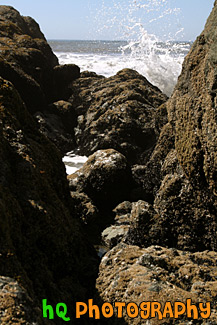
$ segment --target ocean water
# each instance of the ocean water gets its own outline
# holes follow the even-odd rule
[[[82,71],[88,70],[107,77],[114,75],[122,69],[127,68],[134,69],[147,78],[152,84],[156,86],[164,93],[170,96],[181,72],[183,60],[189,51],[192,43],[184,40],[184,31],[180,23],[179,18],[181,13],[180,9],[175,6],[174,0],[112,0],[108,2],[103,0],[96,8],[91,0],[88,5],[92,11],[93,33],[95,39],[104,39],[99,35],[107,35],[111,39],[111,35],[115,35],[113,40],[49,40],[49,44],[57,56],[60,64],[73,63],[79,66]],[[80,168],[86,160],[86,157],[81,157],[76,153],[70,152],[63,159],[66,166],[66,170],[69,174]],[[86,37],[91,39],[91,34]]]
[[[191,46],[191,42],[155,42],[149,39],[149,44],[147,41],[145,46],[143,47],[142,43],[122,41],[103,41],[53,40],[48,42],[59,59],[60,64],[73,63],[79,66],[82,71],[88,70],[107,77],[114,75],[123,68],[129,68],[137,70],[141,74],[145,76],[149,81],[160,89],[169,96],[171,94],[181,70],[182,64],[185,56],[188,52]],[[69,152],[63,159],[66,169],[66,174],[72,174],[81,167],[88,158]]]
[[[89,70],[106,77],[112,76],[122,69],[127,68],[134,69],[146,77],[149,81],[160,89],[169,96],[171,94],[179,76],[184,58],[188,52],[191,46],[191,42],[176,41],[159,42],[154,37],[144,33],[143,38],[138,41],[104,41],[64,40],[50,40],[49,43],[52,49],[59,59],[60,64],[73,63],[77,65],[81,68],[81,71]]]
[[[85,162],[86,162],[88,158],[85,156],[81,156],[76,153],[76,154],[72,151],[70,152],[68,152],[62,159],[63,163],[65,164],[66,172],[69,175],[74,173],[83,166]]]

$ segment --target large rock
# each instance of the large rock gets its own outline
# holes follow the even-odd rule
[[[97,260],[94,250],[86,238],[84,234],[78,218],[73,215],[74,207],[70,194],[60,153],[52,143],[37,130],[36,124],[28,112],[17,92],[11,83],[0,78],[0,181],[0,275],[16,279],[32,299],[32,304],[36,307],[41,307],[41,300],[45,298],[53,305],[63,301],[71,305],[78,299],[82,301],[92,294],[97,272]],[[29,317],[25,319],[24,324],[28,324]],[[12,319],[6,324],[13,324]],[[27,306],[25,310],[32,307]],[[29,305],[29,300],[25,303]],[[40,318],[42,314],[40,310]]]
[[[126,307],[128,303],[133,303],[139,307],[142,302],[157,302],[161,304],[161,309],[162,313],[166,302],[173,304],[178,301],[186,304],[186,299],[192,299],[192,303],[198,307],[199,302],[207,303],[211,301],[211,314],[209,318],[204,320],[200,317],[196,322],[199,324],[216,324],[217,312],[215,300],[217,293],[217,282],[216,278],[217,262],[217,253],[208,251],[193,253],[185,252],[174,249],[168,249],[158,246],[151,246],[145,249],[135,246],[120,244],[107,253],[101,260],[99,276],[97,280],[97,288],[102,301],[111,303],[120,302],[126,305],[123,309],[123,316],[126,324],[149,324],[153,325],[160,324],[191,324],[195,321],[192,316],[188,318],[186,314],[180,315],[177,320],[168,317],[175,314],[172,306],[173,314],[167,314],[163,320],[159,320],[158,317],[153,317],[149,316],[147,320],[141,318],[140,313],[140,309],[137,317],[128,317],[126,313]],[[117,308],[114,309],[117,316]],[[134,311],[132,307],[132,315]]]
[[[39,25],[30,17],[22,17],[19,12],[10,6],[0,6],[0,25],[1,29],[0,36],[0,45],[1,53],[0,58],[1,76],[11,81],[14,85],[27,105],[33,112],[37,109],[41,109],[46,103],[52,102],[52,100],[66,99],[72,94],[67,86],[74,80],[80,76],[80,69],[75,65],[71,64],[59,66],[58,60],[52,51],[43,34],[40,29]]]
[[[41,108],[52,98],[53,74],[53,69],[58,63],[58,59],[53,53],[40,30],[38,25],[32,18],[25,18],[20,15],[18,11],[11,7],[7,6],[0,6],[0,47],[1,51],[0,60],[1,76],[6,79],[12,82],[31,111]]]
[[[166,150],[166,156],[161,168],[162,174],[162,181],[155,199],[154,206],[160,216],[157,223],[162,223],[162,227],[163,237],[171,238],[169,245],[195,250],[210,249],[217,250],[217,239],[215,234],[217,225],[216,220],[217,211],[216,210],[216,186],[217,182],[216,175],[217,162],[216,149],[217,144],[216,129],[216,104],[215,100],[217,92],[216,85],[216,62],[215,55],[217,26],[216,28],[217,14],[217,3],[216,1],[213,10],[207,21],[204,30],[194,43],[189,53],[184,61],[182,72],[180,76],[171,99],[167,102],[167,107],[169,118],[169,122],[172,127],[172,137],[174,137],[174,145],[171,151]],[[168,229],[165,234],[164,228]]]
[[[128,198],[131,186],[131,176],[130,169],[128,165],[126,157],[114,149],[109,149],[105,150],[99,150],[89,157],[87,161],[83,166],[83,167],[73,174],[68,176],[69,182],[71,189],[86,193],[100,208],[105,209],[114,208],[116,204]]]
[[[158,137],[160,124],[159,117],[156,119],[157,108],[166,101],[167,97],[156,87],[150,84],[147,79],[135,71],[128,69],[124,69],[112,77],[108,78],[97,77],[96,75],[81,74],[81,78],[76,81],[73,85],[74,95],[72,99],[72,103],[75,107],[78,117],[78,124],[76,128],[76,137],[77,143],[83,154],[89,155],[100,149],[107,149],[112,148],[124,154],[130,162],[135,162],[139,157],[143,162],[152,150]],[[166,116],[165,109],[162,118]]]
[[[204,30],[194,43],[184,62],[182,71],[172,97],[167,101],[168,121],[163,127],[157,143],[146,165],[137,165],[133,167],[133,177],[135,182],[144,189],[144,199],[152,204],[155,212],[148,226],[143,228],[143,234],[139,239],[143,238],[143,246],[155,244],[195,251],[208,249],[217,250],[217,243],[216,230],[217,226],[216,217],[217,213],[216,186],[217,182],[216,175],[217,162],[216,149],[217,143],[216,128],[216,97],[217,93],[216,82],[217,74],[215,52],[216,48],[217,18],[217,3],[216,1],[213,10],[207,22]],[[133,233],[141,232],[140,227],[134,227],[130,243],[135,243]]]
[[[62,152],[70,151],[75,147],[74,130],[76,116],[72,122],[73,111],[75,110],[71,109],[71,115],[64,108],[60,115],[60,110],[56,109],[57,105],[54,103],[53,109],[49,108],[48,104],[61,100],[69,98],[72,94],[72,90],[69,87],[71,82],[80,76],[80,68],[74,64],[63,65],[59,65],[57,57],[55,56],[41,31],[39,26],[32,18],[21,16],[19,12],[10,6],[0,6],[0,76],[12,82],[22,98],[31,114],[35,114],[40,126],[40,130],[54,142]],[[71,121],[71,126],[69,132],[69,124]]]

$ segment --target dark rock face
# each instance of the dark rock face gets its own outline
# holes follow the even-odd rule
[[[216,206],[216,147],[217,143],[216,134],[216,124],[215,113],[216,107],[215,98],[216,94],[215,81],[215,56],[214,58],[217,14],[217,3],[214,8],[201,35],[196,40],[184,62],[183,69],[171,98],[167,101],[166,106],[168,111],[169,121],[163,128],[151,157],[145,166],[137,165],[133,167],[133,179],[144,188],[145,197],[153,206],[155,212],[148,226],[143,228],[143,246],[155,244],[195,251],[208,249],[213,250],[217,249],[216,229],[217,225],[216,218],[217,213]],[[136,232],[142,232],[138,227],[131,234],[130,243],[139,244],[135,240]]]
[[[72,150],[75,146],[74,133],[74,129],[73,127],[75,123],[76,118],[75,116],[75,112],[72,106],[68,101],[60,100],[49,105],[44,112],[35,112],[34,116],[38,122],[40,131],[44,134],[60,149],[63,154],[67,152]]]
[[[29,110],[33,113],[44,110],[47,104],[60,99],[67,99],[71,94],[68,85],[80,75],[80,69],[74,65],[69,65],[59,66],[57,57],[53,53],[38,25],[31,17],[22,17],[17,10],[8,6],[0,6],[0,49],[1,47],[0,64],[1,76],[6,79],[12,82],[18,91]]]
[[[0,67],[1,77],[12,82],[27,106],[31,114],[35,116],[39,123],[40,130],[63,152],[71,151],[75,147],[74,130],[76,116],[73,108],[71,109],[70,104],[64,104],[59,100],[66,100],[71,96],[72,92],[69,87],[71,82],[80,76],[80,69],[75,65],[71,64],[60,66],[57,58],[53,53],[38,25],[32,18],[21,16],[18,11],[11,7],[7,6],[0,6]],[[52,106],[48,107],[49,103]]]
[[[18,279],[33,300],[33,305],[41,306],[41,301],[45,296],[52,304],[61,301],[68,301],[71,305],[73,300],[86,298],[93,288],[97,270],[97,261],[94,250],[86,240],[78,219],[72,215],[74,207],[71,199],[63,165],[61,161],[61,157],[54,145],[38,131],[35,123],[11,83],[0,78],[0,166],[0,177],[1,181],[0,188],[0,230],[0,275]]]
[[[93,293],[98,264],[98,258],[92,245],[88,242],[77,213],[77,208],[70,194],[64,166],[62,162],[60,153],[54,145],[38,129],[38,125],[30,115],[36,112],[42,121],[40,128],[53,142],[62,147],[67,144],[64,138],[68,133],[73,137],[74,114],[70,103],[63,101],[59,101],[47,106],[54,98],[58,98],[58,93],[55,89],[58,82],[67,77],[64,83],[66,90],[68,85],[79,73],[79,69],[74,66],[56,67],[58,60],[47,43],[38,25],[32,18],[20,16],[19,12],[11,7],[0,6],[0,159],[0,269],[1,323],[7,325],[16,322],[20,324],[48,324],[42,317],[41,304],[43,298],[48,299],[48,303],[55,305],[62,301],[71,306],[78,300],[84,301]],[[57,318],[54,323],[62,323]],[[69,313],[73,313],[73,306]],[[70,72],[73,76],[69,77]]]
[[[74,80],[80,77],[80,68],[77,66],[73,64],[67,64],[63,65],[55,66],[53,70],[54,74],[53,76],[54,80],[54,96],[56,96],[56,99],[67,99],[70,97],[71,93],[69,86]]]
[[[54,66],[58,65],[58,60],[51,50],[39,28],[38,24],[31,18],[23,18],[14,8],[6,6],[0,6],[0,25],[1,29],[0,36],[0,45],[1,49],[0,62],[1,76],[6,79],[12,82],[31,111],[38,109],[42,109],[48,100],[50,100],[52,96],[52,71]]]
[[[112,148],[122,153],[127,157],[129,161],[134,162],[142,155],[141,159],[143,162],[155,145],[158,135],[157,125],[160,123],[156,121],[157,108],[166,101],[167,97],[161,93],[159,89],[150,84],[145,78],[135,71],[129,69],[125,69],[117,73],[114,77],[106,78],[86,74],[81,74],[81,78],[73,84],[74,93],[77,93],[77,99],[73,98],[74,103],[78,117],[78,123],[76,131],[76,137],[77,143],[83,154],[88,155],[99,149],[107,149]],[[167,115],[165,110],[164,115]]]
[[[36,322],[43,324],[38,307],[43,297],[53,304],[63,301],[71,305],[76,301],[84,301],[93,294],[98,263],[95,252],[88,240],[99,245],[98,237],[102,229],[104,243],[111,250],[103,257],[96,286],[102,300],[111,302],[118,301],[139,303],[143,300],[164,302],[190,298],[195,302],[208,301],[213,302],[211,324],[216,322],[216,252],[217,247],[216,228],[217,159],[216,116],[217,74],[216,67],[217,1],[207,22],[204,32],[198,37],[184,63],[182,73],[172,96],[166,103],[167,97],[134,70],[124,69],[109,79],[87,71],[80,74],[80,69],[73,64],[60,66],[35,21],[28,17],[23,17],[12,7],[0,6],[0,135],[0,292],[5,308],[11,300],[12,309],[4,315],[0,314],[1,321],[10,324],[13,320],[25,324],[29,323],[30,317]],[[79,147],[81,154],[91,155],[82,168],[68,177],[68,184],[60,153],[50,140],[64,151]],[[140,318],[130,320],[125,316],[126,324],[140,324]],[[176,324],[187,324],[185,317]],[[159,324],[151,319],[149,324]],[[33,120],[32,115],[38,120],[38,124]]]

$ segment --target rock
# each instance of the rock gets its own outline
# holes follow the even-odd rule
[[[74,134],[74,128],[76,121],[76,115],[74,110],[72,106],[69,102],[63,100],[59,100],[59,101],[53,103],[49,105],[48,110],[48,112],[52,114],[56,114],[61,120],[62,124],[63,123],[65,131],[72,135]]]
[[[135,164],[137,165],[132,166],[132,173],[133,179],[135,183],[135,188],[138,188],[141,193],[139,198],[153,204],[154,199],[157,192],[160,186],[162,178],[163,177],[161,168],[164,163],[166,157],[170,150],[174,148],[174,137],[172,127],[168,122],[163,127],[158,140],[152,154],[149,159],[145,165],[141,165]]]
[[[71,151],[75,146],[74,128],[76,124],[77,118],[75,112],[70,103],[67,104],[60,100],[66,99],[72,95],[72,91],[69,87],[71,82],[80,76],[80,69],[75,65],[71,64],[60,66],[57,58],[52,51],[37,23],[30,17],[22,17],[19,12],[10,6],[0,6],[0,34],[1,38],[0,43],[0,66],[1,76],[7,80],[11,81],[16,88],[30,113],[35,116],[39,123],[39,129],[63,152]],[[51,107],[47,106],[51,103]]]
[[[0,6],[0,23],[1,35],[0,48],[1,52],[0,57],[0,68],[2,77],[12,82],[20,94],[31,113],[38,111],[43,111],[47,104],[60,99],[67,99],[72,93],[68,87],[72,81],[79,77],[80,73],[80,69],[75,65],[71,64],[60,66],[57,58],[53,53],[43,34],[40,29],[39,25],[31,17],[22,17],[18,11],[9,6]]]
[[[78,124],[76,128],[76,140],[83,155],[89,155],[100,149],[107,149],[112,148],[125,155],[130,162],[135,162],[140,157],[143,162],[147,159],[147,157],[153,149],[159,134],[158,130],[160,123],[158,118],[155,123],[157,108],[166,101],[167,97],[161,93],[159,89],[150,84],[147,79],[135,71],[128,69],[124,69],[111,78],[93,77],[91,78],[84,75],[71,85],[77,98],[73,97],[73,104],[78,116]],[[164,111],[163,116],[166,115],[166,111]]]
[[[41,325],[42,324],[41,299],[46,298],[52,305],[62,301],[71,305],[78,299],[82,301],[92,295],[98,266],[98,259],[94,249],[88,241],[78,218],[72,214],[74,208],[65,173],[65,168],[61,160],[61,155],[54,145],[42,134],[37,130],[37,126],[11,83],[0,78],[0,166],[0,176],[0,275],[16,279],[32,300],[35,308],[40,308]],[[24,322],[24,324],[28,324],[28,317]],[[16,304],[16,298],[11,304]]]
[[[101,242],[101,231],[104,227],[105,220],[103,219],[107,219],[105,217],[94,204],[94,203],[85,193],[75,192],[71,192],[71,196],[73,204],[73,210],[72,208],[73,216],[81,220],[83,230],[84,230],[86,234],[88,239],[92,244],[97,245]]]
[[[85,225],[95,222],[98,217],[98,211],[96,207],[94,205],[92,201],[86,194],[77,192],[71,192],[71,196],[74,204],[74,208],[78,216]]]
[[[111,226],[106,228],[102,233],[102,240],[106,247],[110,248],[110,249],[115,246],[124,238],[125,238],[129,228],[129,226],[125,225],[117,225],[113,226],[113,225]]]
[[[52,103],[45,109],[43,113],[41,112],[36,112],[34,115],[39,125],[39,130],[49,138],[58,148],[63,154],[72,150],[76,146],[75,142],[74,131],[73,125],[74,127],[76,119],[75,117],[75,113],[70,103],[62,100]]]
[[[25,17],[21,16],[17,10],[10,6],[6,6],[2,5],[0,7],[0,17],[1,21],[5,27],[8,26],[12,27],[16,28],[15,25],[25,34],[30,36],[33,38],[38,38],[44,40],[46,39],[41,31],[39,26],[35,20],[30,17]],[[4,29],[0,31],[2,32],[1,33],[5,34],[5,29]],[[8,30],[6,30],[6,38],[8,35]],[[11,32],[13,32],[13,28],[12,28]],[[10,21],[11,25],[9,23]]]
[[[113,211],[116,215],[114,220],[117,225],[129,224],[130,222],[130,215],[132,207],[132,203],[128,201],[123,201],[125,202],[120,203]]]
[[[151,244],[158,245],[192,251],[217,250],[216,226],[217,205],[216,194],[216,181],[217,159],[215,147],[217,146],[215,109],[216,105],[216,62],[215,58],[216,38],[217,3],[216,1],[213,10],[207,22],[204,30],[194,43],[189,53],[184,60],[182,72],[172,95],[165,105],[168,112],[168,123],[163,126],[155,147],[146,164],[133,166],[132,173],[134,181],[143,191],[144,199],[153,205],[154,213],[148,226],[143,229],[143,235],[141,235],[141,227],[135,227],[133,231],[136,235],[136,228],[143,240],[142,246],[146,247]]]
[[[103,302],[121,302],[126,304],[133,302],[138,306],[143,302],[159,302],[163,307],[168,300],[173,305],[176,300],[185,303],[187,299],[192,299],[192,303],[198,306],[198,302],[211,302],[211,315],[209,319],[199,320],[200,324],[215,324],[217,316],[215,300],[217,289],[216,271],[217,267],[217,253],[212,251],[207,251],[194,253],[180,251],[175,249],[169,249],[158,246],[151,246],[145,249],[135,246],[119,244],[103,256],[100,266],[100,272],[97,281],[97,287],[100,297]],[[123,308],[124,312],[123,315],[126,324],[140,324],[145,321],[140,316],[133,318],[126,316],[126,308]],[[177,324],[191,324],[192,318],[187,318],[185,314],[174,321]],[[152,325],[163,323],[155,317],[153,318],[149,317],[147,321]],[[164,324],[171,324],[171,320],[168,316],[163,321]],[[113,309],[117,312],[117,308]]]
[[[58,115],[54,114],[38,112],[37,111],[34,115],[39,125],[39,130],[53,142],[62,153],[63,154],[75,148],[75,142],[73,139],[72,135],[66,132],[65,129],[64,125]]]
[[[217,244],[215,232],[216,226],[216,206],[217,202],[216,197],[216,186],[217,154],[215,148],[217,144],[216,131],[216,118],[215,114],[216,108],[216,60],[214,55],[216,47],[216,40],[215,36],[216,32],[217,8],[217,3],[215,2],[212,12],[206,23],[204,30],[194,43],[183,64],[183,69],[173,94],[167,105],[168,114],[170,123],[173,127],[175,142],[174,148],[176,153],[178,169],[182,169],[182,173],[178,172],[178,175],[173,174],[173,180],[182,184],[177,187],[171,196],[171,193],[162,201],[165,206],[165,201],[170,202],[166,208],[164,217],[172,219],[172,214],[176,216],[176,224],[179,228],[177,237],[179,241],[182,237],[182,245],[190,246],[193,245],[194,250],[209,249],[216,250]],[[165,176],[159,193],[160,197],[166,189],[165,187],[171,187],[171,182],[169,176]],[[157,208],[163,211],[163,206],[156,201]]]
[[[62,99],[67,99],[71,96],[70,84],[80,76],[80,69],[77,65],[73,64],[65,64],[63,65],[59,65],[55,66],[53,70],[54,74],[53,79],[54,77],[54,91],[56,98],[57,99],[61,98]]]
[[[116,214],[114,219],[115,223],[111,226],[105,229],[102,233],[102,240],[104,244],[111,248],[121,242],[129,243],[135,245],[144,245],[145,242],[144,235],[146,232],[147,236],[146,240],[148,240],[149,228],[153,220],[154,214],[154,210],[152,206],[148,203],[144,201],[140,200],[141,201],[131,203],[126,201],[120,204],[113,210]]]
[[[26,27],[26,34],[32,37],[32,38],[36,38],[41,39],[45,41],[46,41],[45,37],[40,28],[39,24],[31,17],[27,16],[28,17],[22,17],[25,23]]]
[[[1,301],[0,310],[0,321],[2,325],[18,323],[19,324],[23,324],[27,325],[36,324],[42,323],[39,307],[38,309],[34,306],[34,302],[29,296],[26,290],[20,286],[20,284],[14,279],[8,277],[0,276],[0,297]]]
[[[144,246],[148,245],[147,240],[149,240],[149,232],[150,234],[149,228],[153,221],[154,217],[154,210],[152,206],[147,202],[140,200],[139,201],[132,204],[132,208],[130,216],[130,225],[129,230],[124,239],[125,242],[135,245],[144,245]],[[147,234],[147,237],[145,237],[145,234]]]
[[[99,150],[89,157],[87,161],[83,166],[83,167],[73,174],[68,176],[69,183],[72,190],[75,189],[80,192],[86,193],[93,201],[97,207],[108,210],[114,208],[116,204],[122,201],[128,197],[130,191],[131,179],[130,169],[126,159],[122,154],[113,149],[109,149],[105,150]]]
[[[57,57],[53,54],[51,49],[40,30],[38,25],[32,18],[23,18],[18,11],[11,7],[7,6],[0,6],[0,20],[1,38],[0,47],[1,51],[0,60],[1,76],[6,79],[12,82],[18,91],[31,112],[41,109],[53,98],[53,69],[58,63]]]

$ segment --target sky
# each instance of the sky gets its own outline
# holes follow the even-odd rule
[[[10,5],[17,9],[22,15],[33,17],[39,24],[43,33],[47,39],[96,40],[130,39],[137,34],[139,27],[147,30],[149,34],[153,34],[162,39],[172,39],[192,41],[201,33],[214,4],[214,0],[60,0],[39,0],[35,1],[25,0],[5,0],[0,2],[3,5]]]

